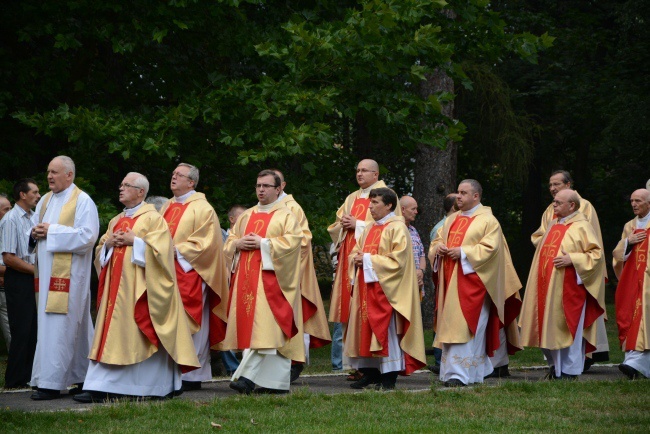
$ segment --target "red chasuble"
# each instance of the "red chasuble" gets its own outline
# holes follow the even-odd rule
[[[584,329],[592,325],[604,312],[595,299],[588,293],[583,284],[578,284],[575,267],[569,266],[564,268],[564,276],[562,285],[562,304],[567,326],[571,334],[575,338],[583,308],[585,307]],[[550,230],[543,245],[538,266],[538,329],[540,342],[542,337],[545,307],[551,276],[554,270],[553,260],[558,254],[563,238],[571,225],[555,224]],[[595,351],[596,347],[585,341],[587,353]]]
[[[549,285],[551,276],[554,270],[554,264],[553,260],[557,255],[560,249],[560,246],[566,232],[571,225],[554,224],[551,229],[543,244],[540,254],[540,262],[538,265],[538,290],[537,294],[538,322],[538,333],[541,341],[542,337],[544,316]],[[572,332],[573,336],[576,333]]]
[[[348,275],[348,257],[352,250],[356,245],[355,232],[354,228],[347,231],[338,253],[338,268],[337,272],[341,273],[341,284],[342,288],[341,295],[340,316],[342,324],[349,322],[349,311],[351,291],[351,287]],[[357,198],[354,202],[350,214],[358,220],[365,221],[370,199]]]
[[[358,278],[359,304],[361,322],[359,336],[359,357],[389,357],[388,330],[393,312],[400,316],[403,326],[403,333],[399,336],[400,340],[410,327],[410,322],[393,309],[379,282],[365,283],[363,270],[360,270]],[[362,251],[373,255],[377,254],[383,231],[388,225],[374,225],[369,231],[366,237]],[[423,364],[404,351],[405,369],[401,374],[408,375],[421,368]],[[383,349],[376,351],[370,351],[371,341],[373,334]]]
[[[185,272],[176,258],[174,261],[178,285],[185,310],[199,327],[201,326],[202,318],[203,301],[202,286],[202,280],[197,271],[193,269],[188,272]],[[173,239],[179,223],[190,202],[184,204],[178,203],[174,203],[169,206],[165,212],[164,217],[169,227]]]
[[[445,277],[445,294],[450,283],[454,268],[458,267],[456,272],[459,303],[470,332],[475,336],[487,290],[477,273],[463,274],[461,260],[456,261],[446,256],[443,262]],[[486,330],[486,352],[491,358],[500,345],[499,332],[503,325],[499,320],[497,306],[491,303]],[[475,217],[458,216],[450,228],[446,246],[450,248],[461,247],[466,234]]]
[[[104,295],[105,281],[108,273],[110,272],[110,281],[108,299],[106,306],[107,311],[101,340],[98,351],[96,360],[101,362],[101,358],[109,329],[120,285],[126,246],[113,247],[113,252],[111,256],[110,262],[100,271],[97,304],[98,308]],[[134,314],[136,322],[141,331],[145,334],[151,343],[158,347],[159,341],[150,318],[146,291],[143,296],[137,301]],[[116,224],[113,231],[125,231],[134,227],[138,218],[134,218],[122,217]]]
[[[294,320],[293,309],[283,294],[274,271],[261,270],[262,264],[261,250],[242,251],[239,261],[239,267],[233,280],[237,285],[237,304],[236,311],[238,348],[250,348],[250,343],[254,322],[255,309],[260,271],[262,274],[262,282],[265,296],[277,323],[288,339],[296,335],[298,330]],[[268,227],[274,213],[257,213],[253,212],[250,217],[245,230],[246,234],[254,233],[265,239]]]
[[[363,270],[359,270],[359,286],[360,308],[361,312],[360,343],[359,356],[364,357],[379,356],[384,357],[388,357],[388,328],[390,321],[390,317],[393,310],[378,282],[365,283]],[[377,254],[382,232],[386,225],[374,225],[370,230],[366,238],[362,251],[373,255]],[[383,350],[370,352],[371,338],[374,333]]]
[[[640,243],[635,244],[632,248],[630,255],[625,263],[615,294],[615,300],[616,318],[619,331],[619,340],[625,351],[635,350],[641,321],[643,316],[642,307],[643,306],[642,299],[645,275],[647,267],[648,241],[650,237],[650,229],[636,229],[633,233],[647,232],[647,237]]]

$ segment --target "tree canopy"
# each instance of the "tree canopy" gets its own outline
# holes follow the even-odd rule
[[[512,55],[536,63],[540,51],[553,41],[545,32],[513,31],[487,1],[402,0],[324,1],[203,0],[112,2],[73,0],[54,3],[29,1],[8,3],[2,22],[2,88],[0,92],[0,123],[4,132],[5,148],[2,152],[5,179],[40,175],[51,157],[64,152],[77,162],[81,185],[93,194],[106,217],[116,212],[116,187],[126,171],[139,171],[151,178],[151,194],[168,195],[169,173],[180,160],[197,165],[201,170],[201,188],[221,215],[233,202],[252,204],[255,172],[272,165],[284,170],[290,192],[296,193],[321,237],[344,193],[355,187],[351,169],[360,156],[375,158],[400,194],[411,190],[416,144],[443,147],[449,142],[461,140],[466,128],[462,120],[442,114],[443,106],[454,99],[454,92],[440,90],[424,97],[417,89],[433,72],[443,71],[468,90],[473,86],[463,67],[464,61],[494,63]]]

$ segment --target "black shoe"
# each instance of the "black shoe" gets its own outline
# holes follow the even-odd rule
[[[39,388],[29,397],[33,400],[41,401],[46,400],[51,400],[60,398],[61,395],[59,390],[43,389]]]
[[[492,373],[484,377],[484,379],[493,378],[501,378],[510,377],[511,375],[508,369],[508,365],[505,365],[500,367],[494,368],[494,369]]]
[[[241,394],[249,395],[253,392],[255,388],[255,384],[250,380],[244,377],[240,377],[237,381],[230,381],[229,387],[234,390]]]
[[[460,380],[454,378],[444,382],[444,387],[448,387],[452,388],[457,387],[464,387],[467,385]]]
[[[623,363],[622,363],[618,366],[620,371],[624,374],[631,380],[641,378],[641,374],[639,371],[632,367]]]
[[[562,373],[561,373],[560,377],[556,377],[556,379],[574,381],[572,380],[577,380],[578,376],[579,375],[573,375]]]
[[[287,394],[291,391],[288,390],[276,389],[261,387],[257,387],[254,391],[255,394],[269,394],[276,395]]]
[[[77,395],[83,393],[83,384],[85,383],[76,383],[72,388],[68,390],[68,394],[72,396]]]
[[[556,377],[555,374],[555,369],[554,365],[550,365],[552,366],[549,366],[549,370],[547,372],[542,378],[542,380],[553,380],[558,379],[561,377]]]
[[[183,380],[182,383],[182,390],[185,391],[191,391],[200,390],[201,388],[201,381],[187,381]]]
[[[304,368],[304,364],[302,363],[296,363],[298,364],[293,364],[291,365],[290,378],[290,384],[293,384],[299,377]]]
[[[381,379],[381,383],[377,385],[376,390],[394,390],[396,385],[396,381],[398,376],[398,371],[391,371],[393,372],[382,373],[380,377]]]
[[[436,375],[440,375],[440,365],[436,364],[434,365],[430,365],[427,367],[428,369],[429,370]]]
[[[108,393],[92,392],[84,392],[73,396],[72,400],[81,403],[99,403],[103,402],[108,401]]]
[[[350,387],[354,389],[363,389],[370,386],[373,386],[381,382],[381,376],[378,369],[374,368],[363,368],[359,370],[364,374],[361,379],[350,384]]]
[[[590,368],[595,362],[594,362],[593,358],[586,357],[585,360],[583,369],[583,373],[587,372]]]

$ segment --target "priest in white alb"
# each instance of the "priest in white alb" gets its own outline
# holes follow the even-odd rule
[[[33,227],[30,234],[30,246],[36,249],[36,277],[38,326],[37,343],[32,372],[31,386],[38,388],[30,397],[35,400],[47,400],[59,397],[61,391],[72,385],[71,394],[80,393],[88,365],[87,355],[89,351],[93,332],[90,310],[90,290],[92,250],[98,236],[99,222],[97,209],[91,198],[74,184],[75,172],[74,162],[68,156],[57,156],[48,165],[47,180],[51,191],[40,200],[32,217]]]

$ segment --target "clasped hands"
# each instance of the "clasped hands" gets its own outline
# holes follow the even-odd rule
[[[461,248],[459,247],[448,248],[445,244],[441,244],[438,248],[437,250],[437,254],[441,256],[447,256],[451,258],[453,260],[459,260],[461,257]]]
[[[341,226],[342,224],[343,228],[347,230],[354,229],[356,228],[356,223],[357,219],[351,215],[342,215],[341,222]]]
[[[131,246],[134,244],[135,235],[131,228],[126,228],[126,230],[119,230],[111,234],[105,243],[108,248],[116,247]]]
[[[31,237],[36,240],[45,239],[47,236],[50,224],[48,223],[40,223],[35,226],[32,229],[31,233]]]
[[[239,239],[235,243],[237,250],[255,250],[260,249],[260,245],[262,237],[252,232]]]

